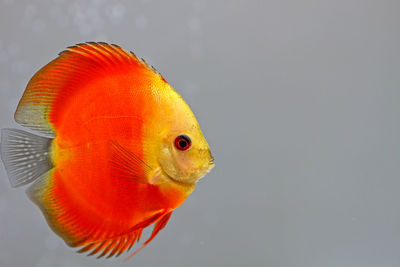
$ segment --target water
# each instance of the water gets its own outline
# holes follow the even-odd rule
[[[26,84],[32,75],[67,46],[86,41],[108,41],[133,51],[159,70],[169,83],[184,96],[198,118],[216,159],[216,168],[199,183],[197,189],[173,215],[169,224],[149,246],[127,263],[118,260],[101,260],[77,254],[51,232],[39,210],[26,197],[23,189],[10,189],[4,170],[0,168],[0,266],[131,266],[189,266],[362,267],[371,266],[388,267],[399,266],[400,232],[400,152],[399,101],[400,67],[399,2],[390,0],[286,1],[269,0],[261,1],[104,1],[23,1],[1,0],[0,8],[0,127],[18,127],[13,121],[13,114]]]

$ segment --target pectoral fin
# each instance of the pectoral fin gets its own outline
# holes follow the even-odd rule
[[[134,153],[128,149],[124,147],[117,142],[111,140],[110,145],[110,163],[112,167],[112,175],[119,178],[123,179],[126,181],[144,184],[148,184],[147,176],[153,169],[148,165],[140,158]]]

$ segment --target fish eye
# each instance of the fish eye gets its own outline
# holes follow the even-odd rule
[[[191,146],[191,140],[188,136],[184,135],[178,135],[180,136],[176,137],[175,142],[174,141],[175,147],[179,150],[184,151],[188,150]]]

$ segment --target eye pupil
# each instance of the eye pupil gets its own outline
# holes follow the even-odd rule
[[[180,150],[183,151],[185,151],[189,149],[191,145],[191,141],[189,137],[185,135],[181,135],[177,137],[176,136],[175,143],[175,147]]]
[[[185,140],[180,140],[179,142],[179,146],[183,148],[186,147],[187,143]]]

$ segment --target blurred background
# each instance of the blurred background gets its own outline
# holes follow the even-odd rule
[[[127,263],[122,258],[107,260],[77,254],[50,230],[38,208],[28,200],[23,188],[11,189],[4,170],[0,167],[0,266],[221,266],[324,267],[385,267],[400,266],[400,87],[400,0],[316,0],[210,1],[203,0],[185,1],[125,0],[57,1],[0,0],[0,127],[19,127],[13,120],[13,113],[30,77],[69,45],[87,41],[104,41],[118,44],[142,57],[161,72],[166,79],[189,103],[200,123],[216,159],[216,168],[199,183],[196,190],[174,214],[169,224],[149,246]]]

